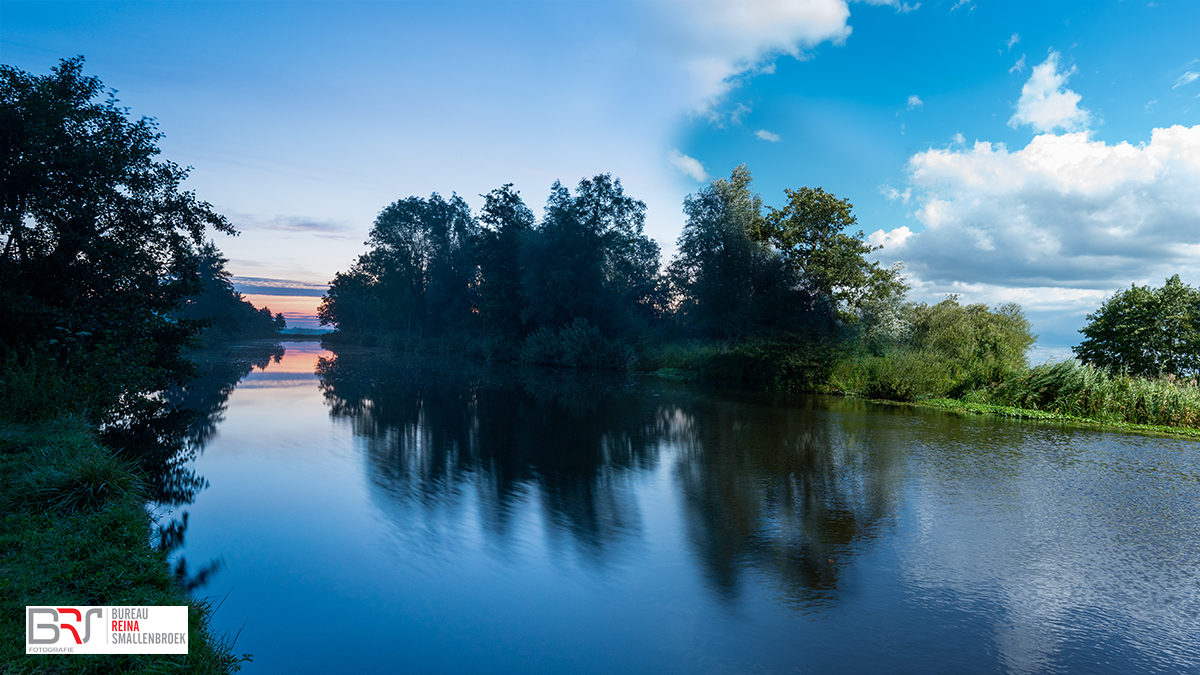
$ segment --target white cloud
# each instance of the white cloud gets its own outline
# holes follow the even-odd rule
[[[754,133],[756,137],[762,140],[777,143],[781,141],[781,137],[777,134],[761,129]]]
[[[739,78],[771,71],[775,58],[786,55],[805,59],[805,52],[824,42],[842,43],[850,33],[848,3],[844,0],[758,0],[754,2],[729,2],[721,0],[664,0],[657,5],[661,13],[659,42],[677,58],[681,58],[692,83],[692,113],[710,117],[718,100],[738,84]],[[893,1],[875,4],[898,4]]]
[[[1192,82],[1200,78],[1200,73],[1192,71],[1187,71],[1177,79],[1171,89],[1174,89]]]
[[[1045,62],[1033,68],[1030,78],[1023,87],[1016,108],[1016,112],[1009,121],[1009,126],[1015,128],[1021,124],[1032,125],[1038,132],[1047,132],[1059,129],[1074,131],[1085,129],[1090,119],[1090,112],[1077,106],[1082,97],[1073,91],[1065,88],[1066,80],[1078,70],[1073,66],[1065,72],[1059,72],[1059,53],[1052,50]]]
[[[1137,146],[1090,140],[1085,132],[1037,136],[1024,148],[1010,152],[1004,145],[976,142],[972,148],[931,149],[911,157],[908,168],[917,208],[915,217],[925,229],[912,236],[881,233],[897,243],[884,257],[905,261],[911,273],[925,282],[944,286],[951,283],[986,284],[1004,288],[1070,288],[1095,291],[1160,280],[1174,272],[1200,274],[1200,127],[1154,128],[1150,143]]]
[[[919,97],[920,96],[914,94],[909,96],[907,100],[907,109],[911,111],[912,110],[923,107],[924,103]]]
[[[878,230],[868,235],[867,240],[871,245],[877,247],[882,246],[885,250],[897,247],[903,244],[907,239],[913,235],[912,231],[906,226],[901,226],[890,231]]]
[[[870,5],[881,6],[886,6],[893,7],[897,13],[907,14],[920,8],[922,3],[918,2],[912,5],[900,0],[856,0]]]
[[[1012,47],[1016,44],[1020,42],[1020,37],[1018,33],[1014,32],[1010,38],[1006,42],[1008,50],[1011,51]]]
[[[904,204],[908,204],[911,198],[912,192],[911,188],[907,188],[902,192],[897,189],[885,185],[879,191],[890,201],[900,200]]]
[[[707,181],[709,177],[702,165],[698,160],[682,153],[677,149],[672,149],[668,154],[668,160],[675,168],[699,182]]]
[[[1014,72],[1023,72],[1026,67],[1026,56],[1024,53],[1019,59],[1008,71],[1010,74]]]

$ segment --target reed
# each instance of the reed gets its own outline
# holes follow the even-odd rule
[[[1122,423],[1177,427],[1200,427],[1200,388],[1196,380],[1168,376],[1151,378],[1116,373],[1070,360],[1038,366],[998,387],[989,397],[989,402],[1031,409],[1048,411],[1110,423]]]

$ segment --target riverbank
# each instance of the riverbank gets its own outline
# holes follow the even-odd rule
[[[6,675],[49,672],[60,674],[163,673],[227,674],[239,670],[242,659],[233,655],[232,638],[212,635],[208,620],[214,610],[207,601],[194,599],[177,583],[164,552],[151,544],[153,522],[146,508],[147,494],[144,478],[98,441],[92,429],[78,418],[67,416],[45,422],[26,424],[0,423],[0,603],[11,610],[0,615],[0,671]],[[189,609],[188,655],[24,655],[24,613],[16,610],[27,605],[187,605]]]

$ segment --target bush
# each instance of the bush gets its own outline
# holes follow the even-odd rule
[[[829,378],[838,356],[837,350],[831,342],[811,338],[798,334],[783,335],[753,339],[727,350],[715,350],[702,355],[693,362],[692,366],[701,380],[718,384],[781,391],[817,391],[823,388]]]
[[[564,366],[576,368],[603,369],[627,369],[635,366],[636,358],[633,350],[618,343],[604,338],[600,330],[583,318],[576,318],[573,323],[556,331],[544,326],[528,336],[522,345],[520,359],[522,363]]]
[[[861,355],[843,358],[834,366],[827,388],[830,392],[859,395],[869,398],[899,401],[910,401],[942,397],[961,386],[964,379],[962,369],[948,362],[944,354],[934,349],[899,348],[891,350],[880,356]]]

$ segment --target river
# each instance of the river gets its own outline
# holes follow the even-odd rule
[[[238,639],[234,651],[254,654],[244,672],[585,673],[1200,673],[1200,443],[1192,440],[866,404],[855,400],[715,391],[660,380],[401,357],[364,349],[326,352],[316,342],[287,342],[279,348],[245,347],[243,369],[189,393],[205,415],[193,431],[190,470],[207,484],[187,503],[159,507],[163,523],[188,515],[182,542],[174,552],[197,594],[220,603],[213,624]]]

